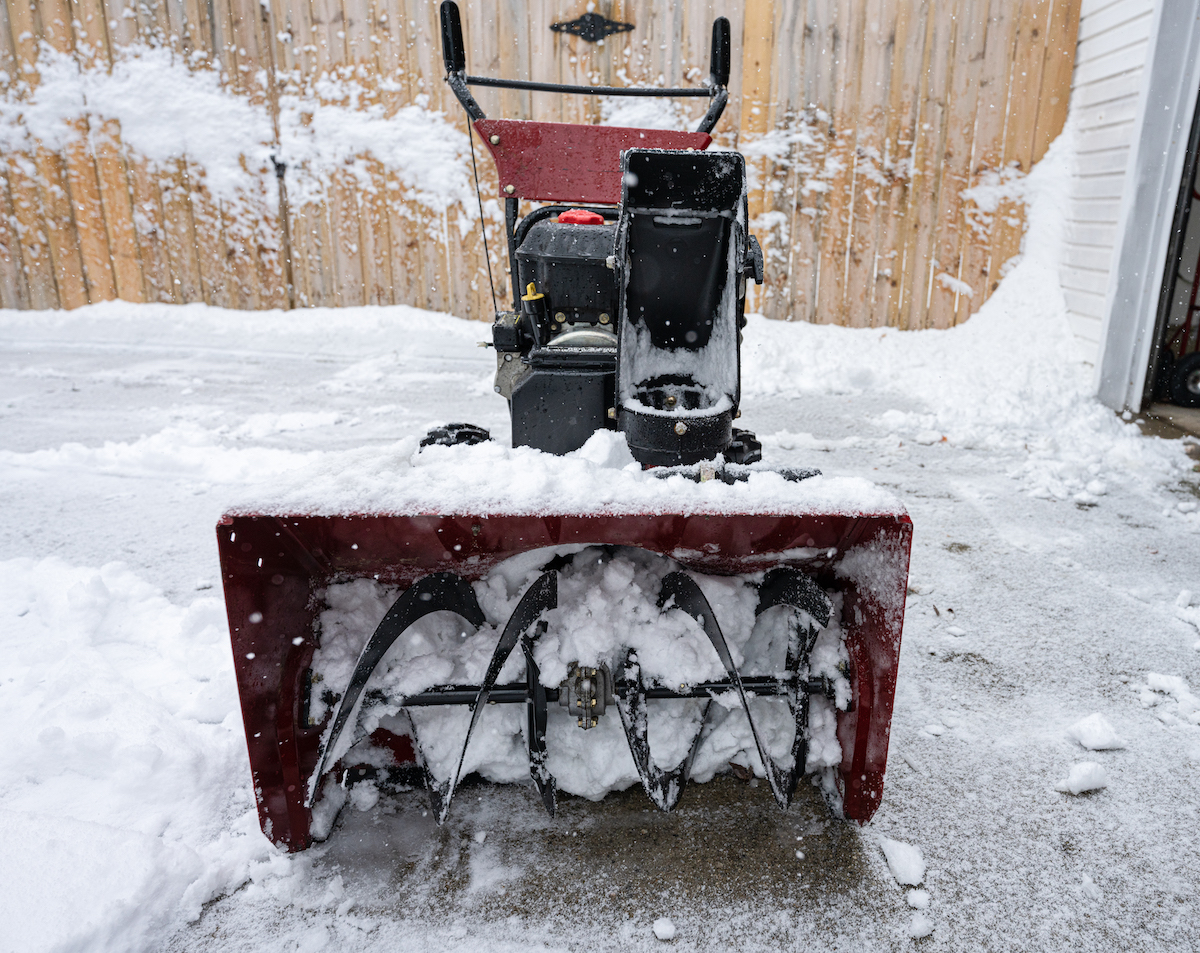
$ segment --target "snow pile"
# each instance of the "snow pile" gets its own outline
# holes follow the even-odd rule
[[[199,916],[202,904],[270,868],[277,852],[261,837],[252,795],[224,612],[220,599],[202,596],[185,608],[171,604],[149,584],[115,562],[98,570],[74,567],[56,559],[0,562],[0,656],[5,661],[0,688],[0,724],[5,725],[5,742],[0,747],[0,852],[19,877],[6,878],[0,901],[6,949],[90,948],[112,950],[152,949],[157,939]]]
[[[926,868],[922,854],[919,847],[881,836],[879,843],[887,862],[890,871],[899,885],[917,886],[924,881]]]
[[[383,447],[374,446],[323,454],[313,465],[266,482],[232,505],[229,512],[305,515],[460,513],[479,514],[547,514],[710,513],[898,515],[905,511],[894,495],[864,479],[815,477],[793,483],[766,467],[751,472],[747,480],[729,485],[718,479],[699,484],[680,474],[662,478],[629,460],[623,434],[598,430],[581,449],[562,458],[527,447],[507,447],[495,441],[469,446],[432,446],[420,449],[414,436]]]
[[[1097,762],[1088,761],[1075,764],[1071,767],[1067,778],[1055,784],[1055,790],[1064,793],[1075,795],[1105,788],[1107,784],[1107,776],[1104,767]]]
[[[1161,696],[1166,695],[1176,702],[1176,709],[1174,713],[1163,712],[1158,716],[1169,723],[1181,720],[1193,724],[1200,724],[1200,698],[1191,692],[1187,682],[1181,676],[1172,676],[1149,672],[1146,677],[1146,689],[1142,694],[1142,703],[1148,707],[1159,704],[1162,700]]]
[[[243,485],[252,480],[269,479],[310,463],[319,456],[316,452],[302,453],[264,447],[227,447],[218,434],[191,423],[183,423],[133,441],[106,441],[97,448],[74,442],[56,448],[23,453],[0,450],[0,463],[47,471],[75,470],[81,473],[129,476],[161,476],[176,479],[188,477],[210,483]],[[255,414],[240,429],[254,435],[263,435],[267,432],[304,428],[298,421],[279,420],[270,422]]]
[[[559,574],[559,607],[547,613],[548,630],[533,649],[543,685],[557,688],[575,663],[621,671],[628,649],[636,650],[645,683],[673,686],[727,678],[724,669],[698,623],[684,612],[660,612],[656,603],[662,577],[680,567],[672,561],[635,550],[620,550],[613,557],[595,548],[578,549],[572,561]],[[483,678],[501,630],[523,593],[557,550],[540,550],[509,559],[473,586],[489,624],[474,633],[453,613],[435,613],[413,625],[390,650],[366,686],[389,699],[362,705],[361,730],[368,734],[380,725],[405,733],[410,722],[430,771],[439,779],[449,779],[456,767],[471,714],[466,707],[412,709],[400,717],[399,699],[438,684],[478,684]],[[638,782],[618,713],[611,707],[595,728],[582,732],[571,715],[556,705],[550,707],[547,731],[548,765],[561,790],[593,799]],[[328,587],[320,620],[321,646],[314,656],[313,716],[319,720],[327,710],[322,694],[343,692],[363,645],[399,593],[367,578]],[[756,618],[757,592],[751,578],[695,576],[715,612],[742,675],[773,675],[783,670],[791,612],[777,608]],[[469,748],[464,773],[477,771],[493,781],[525,781],[529,770],[524,738],[525,711],[519,706],[488,707]],[[730,693],[709,704],[708,729],[693,762],[692,777],[706,781],[735,760],[765,774],[739,700]],[[665,769],[680,763],[687,755],[707,703],[701,699],[649,703],[649,739],[655,762]],[[824,773],[842,761],[833,703],[816,696],[810,702],[810,743],[806,771]],[[836,609],[828,627],[821,630],[810,658],[810,673],[831,678],[844,704],[850,689],[840,670],[848,661]],[[754,717],[774,759],[788,763],[794,723],[783,699],[751,700]],[[515,650],[500,676],[500,683],[521,680],[524,658]],[[340,756],[352,741],[348,734],[334,757]]]
[[[1125,748],[1125,744],[1108,720],[1101,713],[1094,713],[1068,727],[1067,733],[1070,738],[1089,750],[1104,750]]]
[[[993,295],[968,322],[946,331],[857,330],[832,326],[782,323],[751,316],[743,348],[743,396],[750,405],[755,395],[799,392],[837,395],[887,390],[928,404],[909,410],[889,409],[874,422],[899,440],[930,444],[944,440],[965,449],[1017,451],[1025,459],[1010,471],[1033,496],[1096,504],[1107,494],[1107,480],[1162,486],[1190,471],[1191,464],[1177,443],[1144,438],[1134,423],[1123,422],[1095,400],[1092,371],[1078,359],[1059,283],[1058,266],[1073,142],[1069,130],[1054,143],[1045,158],[1021,183],[1028,201],[1028,226],[1021,257]]]

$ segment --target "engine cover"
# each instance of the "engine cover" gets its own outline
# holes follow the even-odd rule
[[[617,292],[615,274],[606,264],[614,253],[616,234],[616,222],[599,225],[563,223],[546,219],[532,225],[517,249],[518,287],[526,288],[531,281],[547,298],[552,319],[562,314],[566,321],[553,320],[559,327],[573,323],[614,324],[617,311]],[[602,320],[600,315],[607,315],[609,320]]]

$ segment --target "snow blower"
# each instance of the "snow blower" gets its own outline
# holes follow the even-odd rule
[[[740,353],[747,281],[762,281],[763,255],[748,229],[745,163],[737,152],[705,152],[727,100],[731,28],[723,17],[714,22],[709,84],[685,89],[579,87],[467,75],[459,9],[449,0],[440,6],[446,79],[495,159],[504,206],[513,300],[494,320],[495,390],[509,402],[511,448],[466,423],[431,430],[374,504],[369,493],[232,511],[217,526],[220,560],[244,722],[262,829],[275,844],[299,851],[325,835],[352,786],[424,784],[440,824],[462,779],[473,772],[496,782],[527,778],[552,816],[560,791],[591,797],[638,782],[659,809],[673,809],[691,776],[702,780],[730,767],[763,776],[780,807],[787,808],[801,779],[810,778],[841,816],[865,823],[881,803],[906,591],[911,522],[894,498],[864,481],[765,465],[756,436],[734,427],[741,400]],[[695,132],[488,119],[470,92],[472,86],[604,95],[704,96],[710,106]],[[545,203],[520,216],[520,201]]]

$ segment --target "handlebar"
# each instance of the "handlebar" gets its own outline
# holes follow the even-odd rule
[[[487,118],[469,90],[468,86],[478,86],[575,94],[671,98],[702,97],[711,99],[710,107],[697,128],[697,132],[711,132],[722,114],[728,99],[727,86],[730,72],[731,52],[731,30],[728,18],[718,17],[713,24],[709,85],[704,88],[615,87],[569,85],[466,75],[466,57],[459,8],[455,0],[443,0],[440,10],[443,56],[447,82],[472,121]]]

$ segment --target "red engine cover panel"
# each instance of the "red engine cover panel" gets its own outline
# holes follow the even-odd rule
[[[516,197],[539,201],[591,202],[618,205],[621,196],[620,153],[632,147],[677,150],[705,150],[713,139],[706,133],[482,118],[474,124],[491,151],[498,170],[501,197]]]
[[[525,551],[566,544],[606,544],[635,547],[670,556],[694,571],[715,574],[751,573],[782,564],[799,565],[827,591],[842,593],[841,623],[850,659],[853,710],[838,713],[837,733],[844,754],[839,776],[845,817],[867,822],[881,803],[905,602],[912,526],[908,516],[639,514],[623,516],[480,516],[464,514],[415,516],[302,516],[244,515],[223,518],[216,531],[240,699],[262,830],[276,844],[293,851],[309,847],[311,815],[305,804],[308,779],[316,766],[321,727],[305,724],[305,673],[317,644],[314,623],[321,606],[319,591],[332,581],[366,576],[405,586],[432,572],[452,571],[471,581],[484,577],[498,562]],[[856,582],[838,569],[843,556],[861,547],[869,548],[872,572],[864,582]]]

